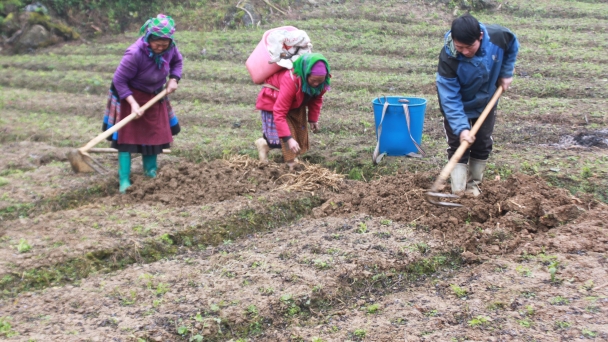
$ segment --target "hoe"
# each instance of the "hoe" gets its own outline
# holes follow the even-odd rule
[[[122,128],[124,126],[136,118],[136,113],[132,113],[116,124],[93,139],[81,148],[70,151],[67,156],[72,168],[75,173],[84,172],[92,172],[94,171],[103,174],[108,171],[97,161],[90,156],[89,152],[95,152],[99,153],[110,152],[116,152],[116,149],[93,149],[93,147]],[[166,95],[166,88],[140,108],[142,112],[148,109]],[[162,152],[169,152],[167,149]]]
[[[458,198],[458,196],[451,194],[447,194],[441,193],[445,186],[448,178],[454,168],[465,152],[472,145],[468,142],[462,141],[459,147],[450,159],[448,163],[443,169],[438,177],[432,186],[430,191],[426,193],[425,199],[430,203],[438,206],[455,207],[461,207],[461,204],[449,202],[441,201],[441,199],[448,198]],[[490,101],[486,106],[484,110],[470,131],[470,136],[475,136],[483,123],[503,92],[502,86],[499,86]]]

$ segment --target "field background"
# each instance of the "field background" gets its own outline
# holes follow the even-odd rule
[[[543,195],[537,202],[575,198],[590,219],[569,213],[558,225],[544,225],[558,231],[531,231],[527,242],[471,265],[461,256],[465,248],[440,242],[431,223],[421,230],[416,224],[419,215],[453,218],[465,227],[477,220],[467,208],[450,215],[446,210],[422,206],[418,216],[357,208],[349,212],[328,212],[327,205],[335,205],[331,188],[312,193],[274,192],[276,177],[286,171],[277,166],[244,176],[256,164],[235,162],[234,156],[258,157],[253,142],[260,137],[261,125],[254,103],[260,87],[252,83],[243,64],[266,29],[290,24],[308,32],[316,51],[325,54],[332,67],[332,90],[326,95],[318,134],[312,136],[311,151],[302,159],[344,175],[347,181],[336,193],[341,196],[361,186],[361,198],[380,187],[405,179],[395,196],[427,188],[446,162],[444,136],[434,83],[438,55],[453,15],[465,13],[452,1],[320,1],[272,2],[287,13],[272,12],[254,29],[233,23],[213,28],[198,21],[212,4],[202,4],[191,11],[171,6],[178,26],[177,43],[185,58],[183,78],[171,100],[182,127],[169,156],[161,156],[162,179],[154,181],[155,190],[146,189],[138,162],[134,162],[135,184],[132,195],[118,196],[116,175],[73,175],[64,154],[99,134],[109,83],[125,49],[139,36],[133,29],[19,55],[0,55],[0,143],[4,151],[0,163],[0,282],[4,298],[0,302],[0,333],[15,340],[140,340],[147,341],[204,340],[404,340],[429,340],[543,340],[606,339],[606,287],[593,290],[606,282],[605,204],[608,200],[608,132],[605,109],[608,102],[608,5],[607,1],[525,0],[499,1],[499,10],[472,12],[481,22],[501,24],[511,29],[522,43],[512,88],[500,99],[493,148],[485,178],[502,185],[513,176],[534,192],[508,196]],[[375,135],[371,101],[381,95],[418,96],[428,100],[422,146],[429,153],[425,159],[385,158],[378,167],[371,164]],[[322,257],[356,259],[359,235],[374,231],[368,246],[384,245],[361,264],[365,271],[351,278],[353,289],[343,283],[339,267]],[[580,237],[573,225],[584,222],[581,229],[593,229],[588,246],[551,250],[546,238]],[[389,258],[402,258],[413,267],[398,268],[394,274],[416,275],[393,287],[382,282],[392,266],[377,266]],[[199,273],[224,279],[227,294],[188,285]],[[88,299],[87,288],[109,303],[93,312],[78,312],[96,303],[74,302],[69,294]],[[260,270],[259,285],[249,293],[235,290],[251,278],[234,270],[245,268]],[[494,281],[502,284],[475,298],[459,295],[452,285],[486,288]],[[345,224],[359,228],[343,233],[347,242],[315,229],[338,229]],[[319,293],[315,280],[328,289],[321,301],[310,304],[302,293]],[[391,308],[399,300],[422,315],[414,319]],[[498,213],[509,201],[522,206],[514,196],[500,201],[487,196],[474,203],[498,203]],[[551,266],[561,273],[572,267],[562,282],[548,281]],[[523,215],[536,225],[548,213],[540,211]],[[116,169],[116,156],[98,156],[110,170]],[[271,273],[293,286],[281,292]],[[429,286],[443,286],[438,298],[430,298]],[[390,290],[374,295],[369,289],[381,283]],[[253,246],[269,253],[252,257]],[[420,260],[433,260],[432,266],[419,268]],[[256,190],[243,189],[233,184],[253,184]],[[380,242],[385,231],[395,244]],[[442,318],[449,335],[436,328]],[[58,297],[63,309],[47,304]],[[290,271],[302,282],[285,280]],[[396,253],[408,247],[415,257]],[[271,159],[281,163],[282,156],[275,151]],[[301,254],[297,262],[283,253]],[[587,276],[574,277],[587,266]],[[261,232],[275,232],[270,241]],[[221,185],[206,182],[212,175]],[[428,296],[422,304],[410,300]],[[188,197],[188,191],[206,195]],[[369,290],[365,296],[357,285]]]

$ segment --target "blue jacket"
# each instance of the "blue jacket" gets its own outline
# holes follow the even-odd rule
[[[497,79],[512,77],[519,46],[516,36],[509,29],[496,25],[485,26],[480,24],[483,35],[480,47],[475,56],[469,59],[456,51],[453,46],[450,31],[445,34],[445,44],[440,54],[436,82],[440,106],[454,134],[459,135],[464,129],[470,129],[469,119],[478,118],[496,90]]]

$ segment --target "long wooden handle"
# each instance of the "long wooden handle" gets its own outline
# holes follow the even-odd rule
[[[448,163],[443,169],[432,187],[433,191],[438,191],[442,190],[452,171],[465,152],[472,144],[466,141],[462,141],[459,147],[450,159]],[[470,136],[475,136],[485,120],[497,102],[503,91],[502,86],[498,86],[495,93],[470,131]]]
[[[136,113],[133,112],[129,115],[113,126],[109,129],[105,131],[90,141],[84,146],[79,149],[80,153],[85,153],[99,143],[104,140],[111,135],[136,118]],[[143,112],[149,108],[165,96],[167,91],[165,89],[141,107],[139,108]]]
[[[118,151],[117,149],[111,148],[90,148],[88,151],[88,152],[93,153],[117,153]],[[171,153],[171,150],[169,149],[163,149],[162,152],[166,154],[169,153]]]

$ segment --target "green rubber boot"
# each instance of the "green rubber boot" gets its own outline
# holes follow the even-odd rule
[[[131,153],[127,152],[118,152],[118,162],[119,168],[118,172],[119,176],[119,192],[123,194],[125,193],[127,188],[131,185],[130,179],[131,163]]]
[[[157,161],[157,155],[142,155],[143,167],[144,173],[147,177],[154,178],[157,176],[157,168],[158,170]]]

